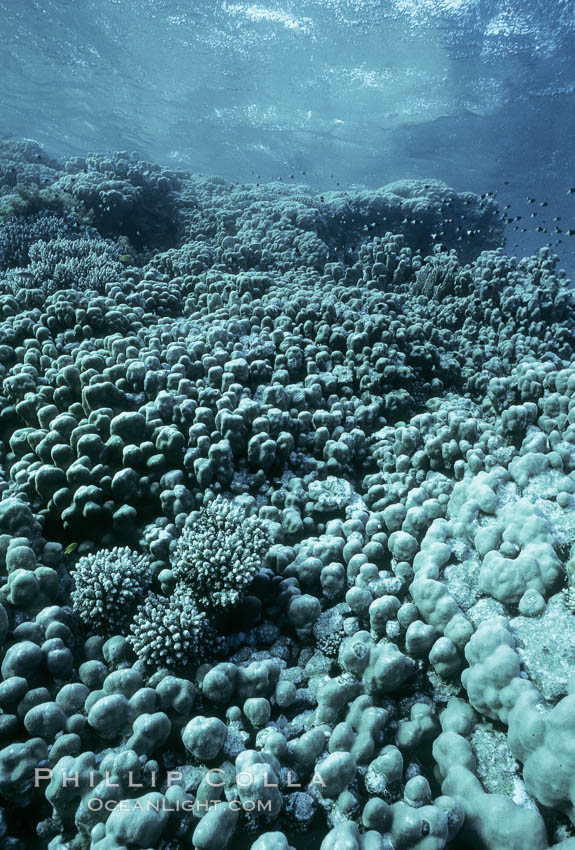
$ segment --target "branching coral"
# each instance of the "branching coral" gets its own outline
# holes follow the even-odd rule
[[[12,271],[7,274],[7,281],[15,294],[23,287],[41,288],[47,295],[62,289],[95,290],[102,293],[105,284],[115,280],[122,276],[125,268],[120,260],[121,252],[119,247],[110,241],[83,237],[77,239],[59,238],[49,242],[37,241],[28,250],[30,262],[24,271]]]
[[[72,593],[72,600],[75,611],[84,625],[95,633],[104,635],[122,633],[126,628],[137,606],[141,604],[152,577],[149,559],[126,547],[116,547],[110,550],[103,549],[80,558],[73,574],[75,589]]]
[[[69,240],[78,239],[83,236],[90,238],[98,238],[98,232],[80,222],[76,217],[67,214],[61,215],[49,210],[42,211],[29,216],[14,216],[9,218],[0,225],[0,269],[26,266],[30,260],[29,250],[31,246],[40,241],[47,242],[60,238],[65,238]]]
[[[222,498],[218,498],[201,511],[200,515],[183,533],[174,552],[172,567],[174,575],[181,586],[187,588],[201,607],[208,609],[226,609],[238,604],[262,565],[262,558],[270,544],[264,524],[255,517],[247,517],[244,511]]]
[[[138,657],[144,661],[148,667],[154,670],[166,668],[175,670],[198,664],[206,657],[208,649],[213,652],[217,645],[216,634],[206,614],[199,611],[191,595],[182,590],[177,590],[170,598],[150,593],[144,604],[138,608],[131,626],[131,633],[128,639]]]

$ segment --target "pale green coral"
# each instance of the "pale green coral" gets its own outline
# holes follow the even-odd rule
[[[212,502],[185,528],[174,552],[172,560],[172,571],[180,586],[186,589],[200,607],[208,609],[225,609],[236,605],[245,594],[253,579],[262,567],[262,559],[271,542],[265,524],[256,517],[246,515],[243,509],[222,498],[218,498]]]

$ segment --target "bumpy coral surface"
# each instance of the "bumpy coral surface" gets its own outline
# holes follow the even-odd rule
[[[242,186],[161,168],[123,153],[56,161],[31,142],[0,143],[0,850],[194,850],[290,850],[317,846],[324,850],[543,850],[575,846],[574,664],[575,416],[575,296],[549,251],[522,259],[505,255],[501,242],[502,219],[492,198],[456,192],[436,181],[404,181],[373,191],[315,194],[304,186]]]

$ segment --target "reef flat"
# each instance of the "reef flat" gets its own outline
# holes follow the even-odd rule
[[[0,142],[0,709],[0,848],[62,850],[288,850],[316,845],[323,850],[572,850],[575,846],[575,558],[575,297],[549,249],[522,260],[503,253],[503,218],[493,199],[455,191],[437,181],[400,181],[374,191],[316,193],[300,185],[241,185],[161,168],[127,153],[57,160],[30,141]]]

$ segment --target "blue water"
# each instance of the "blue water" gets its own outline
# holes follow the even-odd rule
[[[575,4],[568,0],[224,0],[0,0],[2,81],[0,100],[2,134],[32,137],[60,155],[114,149],[131,149],[162,163],[238,180],[299,179],[321,189],[359,185],[374,187],[404,177],[437,177],[460,189],[496,192],[502,205],[510,204],[509,217],[523,216],[508,226],[508,250],[523,254],[551,241],[567,267],[573,266],[573,239],[555,232],[557,215],[567,228],[573,226],[575,196],[566,194],[575,180]]]

